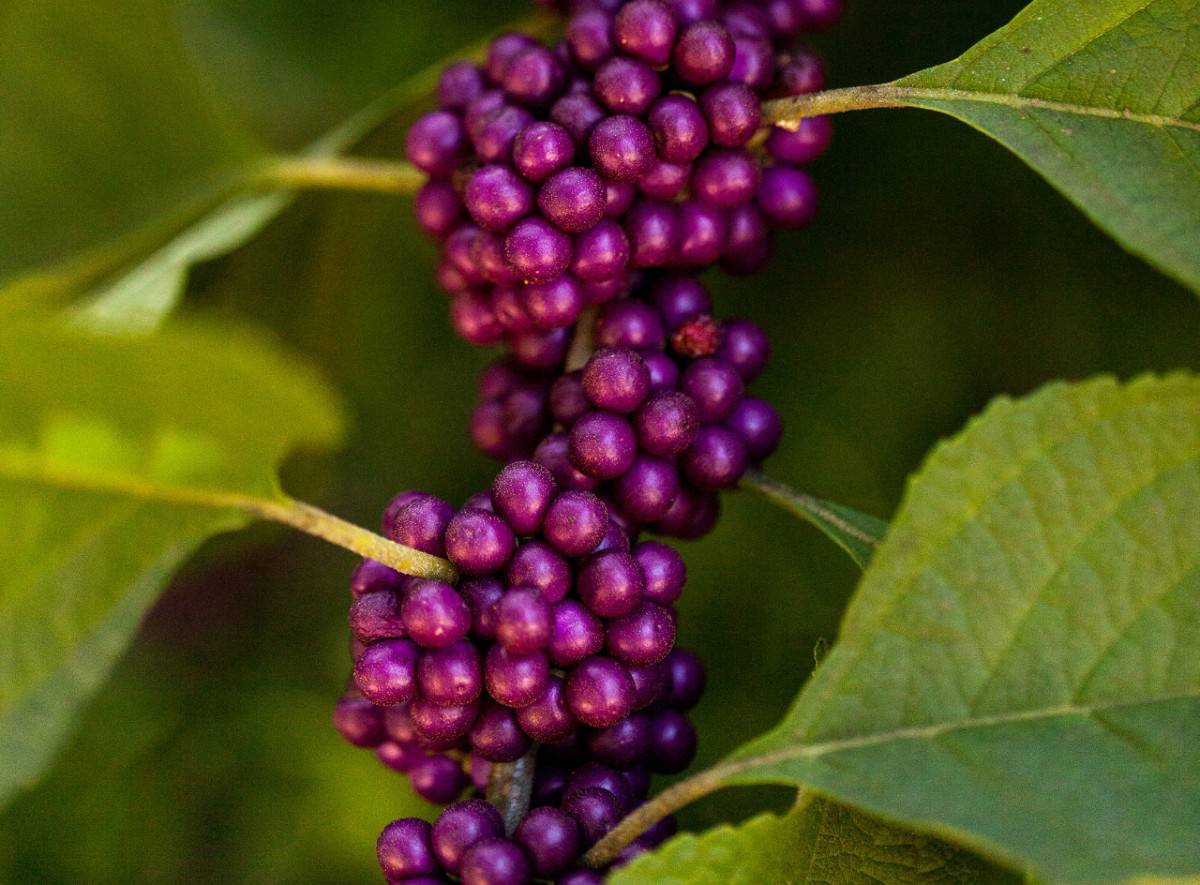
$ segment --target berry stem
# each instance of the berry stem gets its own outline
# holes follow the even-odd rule
[[[298,156],[279,158],[268,164],[254,179],[254,184],[261,188],[337,190],[369,192],[399,195],[415,193],[425,182],[424,174],[408,163],[355,157],[319,157]]]
[[[566,359],[565,368],[567,372],[581,369],[586,365],[594,350],[593,330],[595,321],[596,307],[589,307],[583,313],[577,323],[575,333]]]
[[[904,107],[909,99],[920,98],[926,91],[884,84],[844,88],[771,100],[763,104],[763,123],[779,125],[785,128],[793,128],[803,118],[869,109]]]
[[[524,819],[530,807],[536,764],[537,745],[535,743],[524,756],[512,763],[492,765],[489,775],[486,796],[487,800],[499,810],[504,821],[506,835],[511,836],[520,822]]]

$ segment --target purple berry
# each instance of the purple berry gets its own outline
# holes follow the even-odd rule
[[[696,201],[687,200],[678,207],[679,225],[678,261],[681,265],[689,267],[704,267],[715,263],[722,255],[728,230],[728,224],[724,213],[718,208]]]
[[[624,231],[615,221],[605,218],[576,237],[574,248],[574,261],[570,270],[580,279],[591,282],[607,281],[619,276],[625,271],[630,259],[630,244]]]
[[[734,40],[735,53],[733,65],[728,76],[729,81],[744,84],[759,93],[772,85],[775,76],[774,63],[774,50],[771,42],[766,39],[744,35],[735,35]]]
[[[717,425],[705,425],[699,432],[695,441],[681,459],[684,472],[691,483],[701,489],[715,490],[735,487],[747,465],[747,454],[745,445],[739,435],[725,427]]]
[[[363,696],[374,703],[383,706],[401,703],[412,698],[416,691],[417,683],[417,666],[419,654],[417,646],[406,638],[383,641],[370,646],[359,656],[354,668],[354,682]]]
[[[605,177],[619,181],[635,181],[649,168],[655,157],[653,135],[643,122],[631,116],[617,115],[605,119],[594,126],[589,138],[589,151],[594,165]]]
[[[534,45],[515,55],[506,67],[501,83],[507,95],[521,103],[533,107],[546,106],[560,94],[565,84],[565,72],[562,64],[552,51],[544,46]]]
[[[657,159],[638,181],[639,190],[648,197],[661,201],[673,201],[682,195],[688,187],[691,171],[690,166],[670,163]]]
[[[688,448],[694,441],[699,428],[699,417],[697,405],[689,395],[668,389],[651,395],[634,416],[634,425],[639,445],[645,452],[665,458],[673,458]]]
[[[450,646],[425,652],[422,656],[418,669],[418,681],[423,698],[441,706],[461,706],[471,703],[481,695],[483,685],[481,656],[475,645],[467,641],[460,641]]]
[[[720,0],[665,0],[678,22],[686,26],[702,20],[716,18],[719,11]]]
[[[507,562],[515,547],[515,537],[512,529],[500,515],[483,510],[461,510],[450,522],[445,532],[446,556],[466,575],[485,574],[499,570]]]
[[[551,387],[548,403],[552,415],[556,421],[568,428],[583,414],[592,408],[584,393],[582,382],[582,370],[575,370],[559,377]]]
[[[452,184],[445,180],[431,179],[418,191],[414,201],[414,210],[420,225],[428,234],[436,239],[443,239],[450,234],[462,219],[463,206]]]
[[[416,764],[424,758],[424,751],[416,744],[404,745],[388,741],[379,745],[375,750],[375,756],[382,764],[393,770],[407,775]]]
[[[533,455],[535,461],[550,469],[560,487],[569,490],[578,490],[587,491],[597,487],[599,482],[579,472],[569,460],[569,441],[566,433],[553,433],[546,437],[538,446]]]
[[[817,92],[824,88],[825,80],[824,66],[819,56],[811,52],[800,52],[794,54],[779,68],[777,93],[784,96],[792,96]]]
[[[604,629],[598,618],[584,605],[573,599],[566,599],[555,605],[552,612],[552,629],[547,651],[551,663],[557,667],[569,667],[599,652],[604,644]]]
[[[701,201],[718,208],[731,209],[749,202],[757,192],[760,174],[757,166],[750,154],[740,149],[727,150],[717,149],[708,152],[698,161],[694,169],[692,181],[693,194]]]
[[[766,169],[763,173],[758,195],[758,203],[763,212],[778,227],[786,229],[796,229],[811,222],[817,210],[818,197],[814,180],[804,171],[790,166],[776,165]]]
[[[654,393],[673,390],[679,380],[679,368],[673,359],[661,351],[649,351],[641,353],[650,375],[650,391]]]
[[[712,303],[710,295],[703,283],[691,276],[677,275],[664,278],[655,285],[651,294],[651,300],[662,316],[667,329],[674,333],[685,320],[694,316],[712,313]]]
[[[550,109],[550,119],[565,129],[577,145],[587,142],[592,131],[598,123],[607,116],[604,110],[588,93],[573,93],[560,98]]]
[[[674,204],[656,200],[644,199],[639,201],[626,213],[624,224],[631,246],[631,265],[637,268],[661,267],[674,261],[676,247],[679,237],[679,222],[677,209]]]
[[[677,28],[676,20],[668,6],[660,0],[632,0],[623,6],[614,21],[614,34],[616,43],[624,52],[657,66],[665,65],[670,59],[675,40]]]
[[[771,157],[778,161],[800,165],[809,163],[825,153],[832,139],[833,126],[829,117],[825,116],[803,118],[797,122],[794,129],[776,126],[772,130],[766,142],[766,148]]]
[[[748,86],[738,83],[728,83],[710,87],[701,97],[700,103],[708,123],[712,142],[720,147],[731,148],[739,147],[749,142],[760,126],[762,117],[759,99]]]
[[[695,730],[685,715],[674,710],[665,710],[655,714],[651,722],[650,735],[651,742],[650,753],[650,763],[653,770],[660,773],[669,774],[677,773],[686,769],[694,759],[697,748],[697,738]]]
[[[408,711],[410,720],[422,746],[435,750],[446,750],[455,747],[468,733],[478,715],[480,703],[476,702],[460,705],[440,705],[426,698],[415,698],[409,705]]]
[[[511,653],[500,645],[494,645],[488,650],[485,661],[485,680],[488,692],[496,701],[508,707],[519,708],[533,702],[541,693],[549,677],[549,667],[546,657],[540,653],[521,655]]]
[[[599,840],[621,820],[622,809],[618,799],[609,791],[599,787],[589,787],[574,792],[563,800],[562,809],[574,819],[579,827],[584,845],[590,846]]]
[[[552,369],[560,367],[565,359],[571,339],[570,333],[565,329],[537,330],[517,335],[510,339],[510,354],[517,363],[532,369]]]
[[[513,838],[524,850],[531,861],[533,873],[540,878],[553,877],[567,868],[579,854],[580,836],[578,825],[570,815],[556,808],[544,807],[532,808],[515,830]]]
[[[612,17],[601,9],[584,10],[572,16],[567,26],[565,40],[575,60],[583,67],[590,70],[595,68],[612,56],[614,49],[612,30]]]
[[[610,179],[606,179],[606,206],[605,213],[608,218],[619,218],[628,210],[637,194],[637,189],[634,183],[629,181],[617,181]]]
[[[409,773],[410,782],[413,788],[421,797],[434,804],[447,804],[458,798],[466,788],[469,782],[459,763],[446,755],[434,755],[427,757],[416,764]]]
[[[606,650],[617,660],[627,665],[644,666],[655,664],[666,658],[674,644],[676,631],[675,618],[671,610],[646,601],[633,613],[612,621],[608,626],[606,637]]]
[[[507,261],[524,282],[545,282],[553,279],[566,270],[571,261],[572,245],[568,236],[543,219],[532,217],[519,221],[506,238],[504,252]]]
[[[448,178],[465,159],[467,151],[467,137],[460,119],[452,113],[438,110],[428,113],[415,122],[408,132],[406,140],[406,157],[414,165],[434,178]]]
[[[480,841],[467,850],[462,858],[460,880],[465,885],[527,885],[530,881],[530,865],[521,849],[510,840],[496,837]]]
[[[445,110],[463,111],[485,91],[486,83],[483,72],[478,65],[470,62],[459,62],[448,66],[441,73],[436,90],[439,106]]]
[[[570,774],[564,787],[564,797],[585,789],[599,788],[611,793],[618,801],[619,808],[624,812],[633,806],[634,796],[624,775],[610,767],[591,760],[580,765]]]
[[[395,510],[385,528],[385,532],[389,538],[397,543],[417,549],[435,556],[445,556],[443,536],[455,510],[449,503],[431,495],[420,494]]]
[[[607,728],[592,734],[588,741],[589,752],[602,762],[620,768],[628,768],[642,761],[650,751],[651,739],[650,719],[646,716],[635,714]]]
[[[769,340],[761,327],[747,319],[735,319],[725,323],[723,341],[719,355],[721,359],[733,366],[746,383],[754,380],[764,369],[769,357]]]
[[[347,695],[339,699],[334,708],[333,719],[334,725],[345,740],[357,747],[370,748],[377,747],[387,739],[383,709],[363,698]]]
[[[586,475],[602,480],[612,479],[624,473],[632,464],[637,452],[635,435],[629,423],[619,416],[597,411],[588,413],[576,421],[569,434],[569,453],[572,464]]]
[[[542,186],[538,195],[538,205],[544,215],[561,230],[570,233],[578,233],[588,230],[597,224],[604,215],[606,193],[603,181],[597,173],[587,168],[573,167],[556,172]]]
[[[542,182],[555,172],[569,165],[575,154],[575,142],[565,128],[553,122],[538,121],[525,128],[515,139],[513,147],[513,163],[526,179],[538,183]]]
[[[490,640],[495,638],[496,624],[494,605],[504,593],[504,584],[496,577],[480,577],[466,580],[460,584],[459,591],[471,612],[471,623],[470,632],[472,636],[478,639]]]
[[[782,420],[776,410],[765,401],[754,398],[745,398],[735,408],[727,420],[726,425],[739,435],[744,442],[749,459],[753,462],[758,462],[770,456],[777,448],[781,439],[783,430]]]
[[[664,349],[666,337],[661,318],[653,308],[643,302],[633,299],[625,299],[607,304],[597,316],[594,333],[596,347],[623,348],[642,351]]]
[[[463,854],[475,844],[485,839],[503,835],[503,822],[499,813],[490,803],[477,799],[471,799],[448,806],[440,815],[431,830],[431,844],[433,853],[445,872],[456,874],[460,871]]]
[[[464,639],[471,626],[471,613],[465,601],[451,585],[437,580],[420,580],[413,583],[401,606],[401,610],[404,626],[413,641],[424,648],[443,648]]]
[[[498,109],[486,115],[471,138],[478,160],[487,163],[505,162],[511,157],[513,146],[518,135],[534,121],[533,116],[524,108],[502,105]]]
[[[596,97],[611,113],[640,116],[646,112],[661,93],[661,80],[653,67],[642,61],[618,55],[602,63],[596,72],[593,89]]]
[[[693,653],[684,649],[675,648],[664,662],[668,678],[665,700],[668,705],[679,710],[690,710],[699,701],[706,684],[706,674],[700,659]]]
[[[708,144],[708,125],[700,108],[691,98],[678,94],[671,94],[657,101],[647,117],[657,146],[658,156],[671,163],[690,164],[701,155]]]
[[[498,83],[502,81],[508,66],[515,57],[525,50],[537,45],[536,41],[528,35],[516,32],[507,32],[499,35],[492,40],[488,48],[484,69],[489,79],[493,82]]]
[[[572,669],[566,680],[566,694],[568,706],[577,719],[592,728],[605,728],[628,716],[633,706],[634,686],[626,668],[615,660],[601,656],[595,656],[584,661]]]
[[[720,501],[715,492],[697,490],[682,486],[670,511],[658,524],[657,530],[664,534],[685,539],[695,539],[708,534],[714,527],[720,512]]]
[[[490,762],[499,763],[509,763],[521,758],[529,749],[530,741],[518,725],[516,717],[512,710],[496,705],[489,705],[484,708],[475,722],[470,733],[472,751]]]
[[[586,296],[579,282],[566,273],[549,282],[526,285],[522,292],[525,312],[537,327],[543,329],[558,329],[570,327],[577,321],[585,306]]]
[[[684,30],[674,48],[674,69],[685,82],[697,85],[704,85],[721,80],[728,76],[733,67],[735,56],[735,48],[733,38],[723,26],[714,21],[701,21],[690,25]]]
[[[531,461],[517,461],[506,466],[497,477],[492,486],[492,499],[497,512],[506,520],[513,531],[520,535],[531,535],[539,530],[546,511],[557,492],[556,484],[549,470]]]
[[[571,570],[566,560],[549,545],[539,540],[533,540],[521,545],[510,561],[505,572],[505,577],[510,586],[535,588],[548,603],[556,603],[568,594],[571,583]]]
[[[401,595],[392,590],[382,590],[364,594],[355,599],[349,610],[348,619],[351,630],[356,639],[365,643],[369,643],[383,639],[405,637],[405,631],[400,613]]]
[[[628,471],[614,481],[613,494],[622,514],[640,523],[655,523],[665,516],[678,493],[679,479],[674,465],[668,461],[648,455],[638,455]]]
[[[642,667],[629,667],[630,676],[633,681],[635,689],[633,710],[642,710],[657,702],[669,690],[668,674],[664,663]]]
[[[582,385],[587,398],[598,408],[620,414],[627,414],[636,410],[648,394],[650,382],[649,372],[642,358],[633,350],[602,349],[591,357],[583,370]]]
[[[510,652],[520,655],[530,654],[544,649],[550,638],[552,627],[552,615],[550,605],[538,590],[524,587],[517,587],[505,593],[496,605],[496,638]]]
[[[564,682],[561,677],[551,675],[546,683],[542,691],[534,701],[518,710],[516,714],[518,723],[525,734],[537,743],[552,743],[564,740],[571,736],[577,724],[566,703]]]
[[[633,554],[643,574],[644,580],[644,599],[661,606],[670,606],[678,599],[686,583],[687,572],[684,561],[677,551],[665,544],[655,541],[645,541],[634,547]]]
[[[483,294],[473,291],[467,291],[455,297],[451,305],[451,320],[456,332],[465,340],[478,346],[486,346],[498,343],[504,336],[504,328],[492,309],[490,300]]]
[[[465,204],[473,219],[486,230],[501,232],[529,214],[533,206],[533,193],[528,184],[508,166],[491,165],[482,167],[471,176],[465,191]]]
[[[725,420],[744,395],[744,383],[739,375],[730,364],[718,358],[703,358],[695,361],[684,370],[680,384],[681,391],[691,397],[696,405],[698,418],[704,422],[716,422]]]
[[[426,821],[416,818],[404,818],[389,823],[378,838],[377,847],[377,858],[382,869],[389,878],[406,879],[424,875],[434,875],[440,871],[431,846],[431,827]]]
[[[368,593],[386,590],[397,591],[403,590],[407,584],[407,577],[393,569],[374,560],[364,559],[356,568],[351,577],[350,588],[352,596],[357,597]]]

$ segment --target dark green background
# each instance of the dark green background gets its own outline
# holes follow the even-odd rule
[[[879,111],[841,118],[833,151],[818,167],[825,208],[812,229],[783,238],[771,270],[752,281],[713,278],[721,314],[750,314],[773,331],[776,358],[756,389],[779,405],[790,431],[769,472],[801,488],[882,516],[890,515],[926,451],[998,394],[1020,395],[1051,379],[1199,367],[1196,299],[1115,247],[1016,159],[958,123],[919,111]],[[373,882],[373,839],[386,820],[421,809],[400,778],[341,742],[329,723],[329,710],[346,674],[345,582],[354,562],[343,552],[269,528],[213,541],[169,591],[50,777],[0,817],[0,878],[18,882]],[[337,459],[296,458],[284,473],[288,489],[367,524],[400,488],[421,487],[457,501],[487,483],[494,470],[464,438],[477,370],[487,358],[450,334],[442,299],[430,282],[434,250],[418,236],[403,199],[320,194],[306,197],[249,246],[194,273],[187,309],[268,324],[327,373],[349,401],[355,430]],[[389,85],[529,8],[519,0],[418,0],[300,4],[286,0],[177,0],[174,16],[193,63],[226,111],[282,151],[302,144]],[[682,636],[711,666],[711,687],[698,712],[702,766],[775,722],[810,670],[816,641],[831,638],[857,573],[847,558],[812,530],[755,498],[731,494],[719,530],[686,550],[692,579],[683,604]],[[821,38],[834,86],[883,81],[952,57],[1017,12],[1020,1],[856,0],[844,25]],[[686,812],[686,823],[699,828],[788,798],[766,791],[725,793]],[[372,155],[398,155],[404,129],[399,120],[364,147]]]

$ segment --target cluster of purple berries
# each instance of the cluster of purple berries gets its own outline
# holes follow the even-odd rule
[[[745,392],[769,359],[767,336],[750,320],[717,321],[699,273],[716,264],[733,273],[752,273],[768,258],[773,230],[803,226],[816,208],[815,188],[802,166],[823,153],[831,134],[824,118],[761,133],[761,99],[818,90],[824,78],[817,56],[789,45],[799,33],[828,25],[839,15],[841,0],[554,0],[544,3],[569,15],[564,40],[550,49],[519,33],[494,39],[484,65],[452,64],[438,83],[439,109],[417,120],[407,139],[408,158],[431,177],[415,201],[420,224],[443,245],[438,280],[450,297],[453,326],[475,345],[506,344],[507,354],[484,373],[470,432],[479,449],[506,464],[489,490],[470,497],[461,509],[420,491],[397,495],[384,514],[383,531],[394,541],[452,561],[462,576],[457,584],[407,577],[374,562],[363,562],[352,579],[353,681],[335,709],[335,723],[345,738],[409,777],[419,795],[448,807],[433,825],[417,819],[394,820],[378,839],[378,859],[389,882],[525,883],[535,879],[582,885],[602,881],[599,873],[579,868],[581,855],[649,794],[651,775],[682,772],[696,754],[696,733],[685,714],[703,693],[704,671],[695,655],[675,647],[676,605],[687,576],[677,551],[641,533],[694,539],[713,529],[719,512],[718,494],[777,448],[783,427],[773,407]],[[531,810],[511,833],[483,796],[493,767],[534,755]],[[615,864],[649,849],[675,831],[669,818],[630,843]],[[582,368],[568,371],[568,355],[581,330],[591,352]]]
[[[825,151],[831,131],[827,118],[807,118],[794,130],[775,127],[762,139],[761,99],[819,90],[824,78],[818,57],[787,45],[803,30],[823,26],[836,17],[841,0],[768,0],[761,2],[706,0],[581,0],[571,3],[565,37],[551,49],[520,33],[496,37],[482,66],[464,62],[445,69],[437,91],[439,108],[418,120],[408,133],[407,157],[431,178],[415,199],[419,222],[444,245],[437,279],[450,297],[453,326],[464,339],[479,345],[506,343],[516,364],[533,372],[560,369],[571,341],[570,330],[587,306],[626,296],[663,268],[695,273],[717,264],[734,273],[755,272],[769,256],[773,229],[800,227],[812,219],[818,201],[814,182],[802,167]]]

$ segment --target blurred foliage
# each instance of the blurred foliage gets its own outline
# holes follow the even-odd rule
[[[959,123],[918,112],[883,111],[841,118],[832,154],[817,165],[826,207],[812,229],[783,238],[777,259],[754,283],[714,276],[720,312],[750,314],[773,331],[776,358],[755,389],[779,405],[790,431],[769,472],[803,490],[886,517],[926,451],[998,393],[1021,394],[1052,378],[1200,366],[1195,298],[1118,249],[1020,162]],[[329,710],[348,670],[345,584],[354,563],[340,551],[266,528],[210,542],[163,601],[50,778],[0,817],[0,878],[16,882],[375,882],[374,839],[385,821],[421,808],[401,779],[342,742],[329,724]],[[495,470],[465,439],[475,376],[488,357],[453,338],[432,278],[433,248],[418,236],[406,201],[370,196],[307,195],[249,246],[196,272],[188,310],[270,323],[291,346],[321,365],[350,402],[354,429],[337,459],[296,459],[284,474],[287,488],[342,515],[373,525],[390,494],[415,485],[457,501],[486,484]],[[283,148],[299,145],[388,85],[529,8],[527,0],[415,0],[342,4],[177,0],[175,16],[191,64],[210,94],[247,129]],[[710,690],[698,710],[702,766],[776,723],[811,668],[817,640],[830,640],[858,575],[854,564],[822,536],[757,497],[729,495],[719,531],[687,549],[691,579],[683,607],[683,636],[710,664]],[[844,25],[822,38],[834,85],[879,82],[950,58],[1013,16],[1021,1],[856,0]],[[685,812],[685,825],[698,828],[788,803],[790,792],[736,790],[720,794]],[[397,156],[402,146],[402,119],[365,145],[364,153]]]

